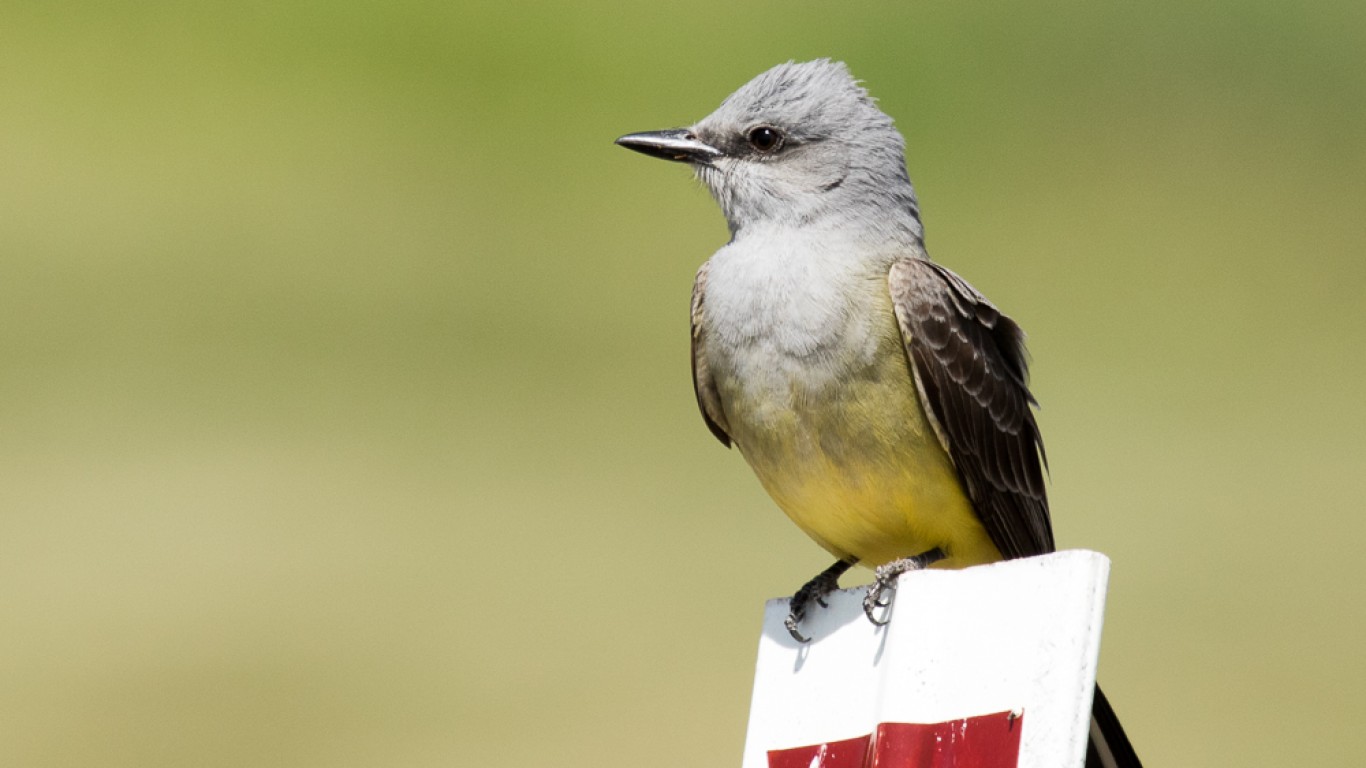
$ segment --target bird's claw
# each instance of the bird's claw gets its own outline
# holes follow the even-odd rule
[[[810,638],[802,634],[798,628],[801,622],[805,618],[808,607],[812,601],[824,608],[829,607],[824,598],[838,588],[838,578],[853,565],[849,562],[837,561],[836,563],[803,585],[791,599],[789,613],[784,622],[785,627],[794,640],[803,644],[810,642]]]
[[[877,610],[889,607],[891,603],[891,593],[895,587],[894,581],[897,576],[892,576],[884,582],[883,575],[883,568],[878,568],[874,582],[869,585],[863,601],[863,610],[869,621],[875,625],[883,627],[890,619],[880,619],[874,614]]]
[[[870,622],[878,626],[884,626],[890,621],[890,617],[879,619],[875,613],[880,609],[890,608],[898,577],[911,571],[921,570],[936,562],[945,558],[945,553],[937,547],[924,553],[890,562],[876,568],[874,580],[869,586],[863,601],[864,612]]]

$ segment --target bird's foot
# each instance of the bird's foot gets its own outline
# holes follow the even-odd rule
[[[885,625],[890,619],[879,619],[875,614],[876,610],[890,607],[892,593],[895,589],[897,579],[907,572],[921,570],[947,557],[941,548],[937,547],[921,554],[893,561],[878,567],[875,571],[875,577],[866,594],[863,603],[865,614],[872,623],[879,626]]]
[[[852,566],[854,562],[841,560],[823,571],[800,588],[790,601],[790,611],[784,623],[791,636],[799,643],[807,643],[811,639],[801,634],[798,628],[806,613],[807,609],[812,601],[823,607],[827,607],[824,598],[838,588],[838,578]]]

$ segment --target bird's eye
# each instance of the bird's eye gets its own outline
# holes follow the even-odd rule
[[[783,141],[783,136],[781,132],[770,126],[758,126],[749,131],[746,138],[750,145],[760,152],[768,153],[773,152],[781,148]]]

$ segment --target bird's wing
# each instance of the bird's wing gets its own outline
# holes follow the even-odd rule
[[[894,263],[889,274],[889,286],[899,326],[919,391],[939,437],[957,469],[976,512],[998,550],[1008,559],[1053,552],[1054,544],[1043,478],[1045,462],[1041,438],[1030,405],[1035,403],[1027,388],[1027,365],[1023,331],[957,274],[925,259],[906,258]]]
[[[699,270],[695,279],[691,302],[691,351],[693,380],[696,397],[700,411],[710,431],[728,448],[731,444],[727,422],[705,357],[705,341],[702,330],[702,320],[708,266],[705,262]]]

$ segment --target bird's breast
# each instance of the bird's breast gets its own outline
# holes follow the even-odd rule
[[[891,302],[882,265],[796,258],[775,261],[772,254],[748,254],[746,259],[714,258],[709,265],[701,323],[707,367],[724,412],[729,435],[772,497],[801,528],[838,557],[853,556],[870,565],[962,539],[961,530],[984,538],[951,464],[924,413]],[[971,559],[987,560],[992,551],[985,550]],[[964,563],[951,552],[952,565]]]
[[[924,439],[918,399],[892,306],[884,272],[879,267],[841,261],[839,253],[783,252],[772,249],[755,253],[724,250],[710,263],[701,325],[707,366],[724,411],[731,437],[775,497],[798,480],[839,472],[853,478],[871,467],[900,469]]]
[[[766,238],[760,246],[730,245],[711,259],[702,322],[715,371],[733,374],[740,381],[755,386],[775,386],[797,383],[823,386],[875,362],[880,347],[897,334],[888,291],[886,265],[853,259],[847,249],[834,245],[822,246],[818,243],[786,243],[782,237]]]

